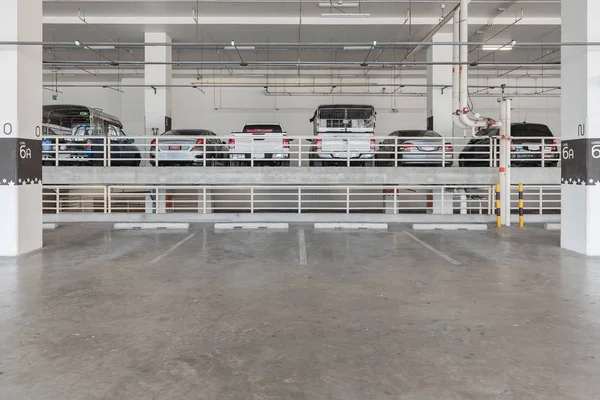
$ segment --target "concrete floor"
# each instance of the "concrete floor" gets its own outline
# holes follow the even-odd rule
[[[328,232],[296,227],[284,232],[254,231],[215,232],[208,227],[184,232],[115,231],[90,225],[63,227],[45,234],[46,249],[17,259],[0,258],[0,399],[86,399],[187,399],[305,399],[309,400],[430,399],[600,399],[600,262],[558,249],[558,233],[534,229],[479,232],[405,232],[398,226],[395,232]]]

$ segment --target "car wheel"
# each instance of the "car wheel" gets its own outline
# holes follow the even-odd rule
[[[139,154],[135,154],[134,157],[135,159],[133,161],[132,160],[130,165],[134,167],[139,167],[141,164],[141,155]]]

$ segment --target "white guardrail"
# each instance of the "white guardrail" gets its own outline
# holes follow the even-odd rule
[[[435,186],[417,185],[412,186],[386,185],[337,186],[321,185],[258,185],[254,186],[190,185],[43,185],[43,214],[86,213],[97,213],[110,214],[121,213],[146,214],[191,213],[208,214],[221,213],[314,213],[413,214],[464,215],[494,215],[495,200],[494,185],[477,185]],[[525,187],[525,208],[527,213],[554,214],[560,212],[560,186]],[[516,213],[517,205],[516,199],[512,206]]]
[[[43,166],[85,165],[100,166],[162,166],[185,165],[212,166],[347,166],[399,167],[404,166],[473,167],[498,167],[500,147],[498,138],[414,137],[366,136],[355,134],[335,134],[335,137],[295,136],[278,136],[273,144],[273,138],[261,136],[249,139],[241,146],[242,138],[215,136],[198,136],[119,137],[91,136],[84,137],[68,136],[44,136],[42,144]],[[514,138],[510,146],[511,166],[554,167],[560,163],[560,138],[533,137],[528,138]]]

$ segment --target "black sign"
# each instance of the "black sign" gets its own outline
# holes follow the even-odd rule
[[[172,118],[168,116],[166,116],[165,119],[165,132],[171,131],[172,129]]]
[[[38,184],[42,184],[42,149],[40,140],[15,138],[0,138],[0,185],[7,185],[12,186],[17,185]]]
[[[427,118],[427,130],[434,130],[434,118],[435,117],[431,116]]]
[[[562,160],[561,179],[562,184],[579,185],[600,185],[600,139],[585,139],[581,139],[567,140],[562,142],[561,156]]]

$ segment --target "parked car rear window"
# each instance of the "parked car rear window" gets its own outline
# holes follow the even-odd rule
[[[215,135],[212,131],[206,130],[174,130],[163,133],[164,136],[215,136]]]
[[[511,131],[511,136],[520,137],[554,137],[548,126],[540,124],[513,124]]]
[[[251,124],[253,125],[248,125],[244,126],[243,131],[245,133],[282,133],[283,131],[280,125],[276,124]]]
[[[511,129],[511,136],[516,137],[554,137],[548,126],[541,124],[512,124]],[[499,136],[499,128],[491,128],[480,131],[475,136]]]

